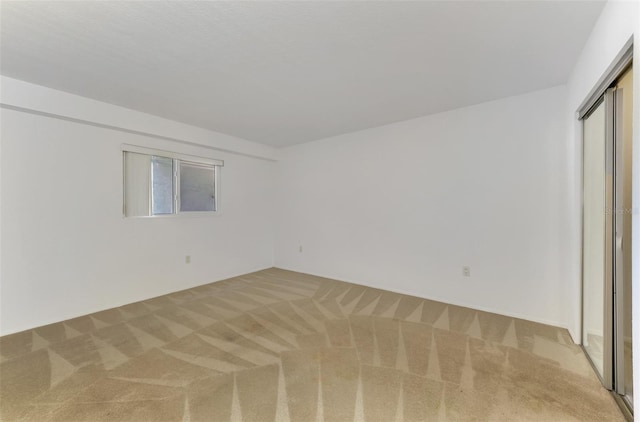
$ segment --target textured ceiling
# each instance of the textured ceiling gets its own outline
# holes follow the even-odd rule
[[[53,2],[1,1],[1,73],[6,76],[85,96],[277,147],[289,145],[398,121],[565,83],[604,3],[575,1],[369,2]]]

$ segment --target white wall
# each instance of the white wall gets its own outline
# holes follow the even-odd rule
[[[0,331],[2,335],[273,266],[273,199],[271,193],[274,179],[276,151],[260,145],[199,129],[3,77],[2,82],[2,107],[22,107],[19,111],[6,108],[1,109],[1,239]],[[122,217],[122,156],[120,146],[124,143],[222,159],[226,161],[221,173],[221,215],[210,217],[171,217],[152,219],[126,219]],[[96,126],[102,124],[178,138],[178,142]],[[64,116],[57,118],[34,114],[33,110]],[[70,118],[88,119],[92,124],[78,123]],[[191,255],[191,264],[185,264],[185,255]],[[230,153],[235,145],[241,154]]]
[[[573,216],[581,214],[581,163],[582,155],[580,122],[576,120],[575,112],[630,38],[634,36],[634,91],[633,160],[636,165],[633,174],[633,204],[634,212],[632,216],[633,244],[633,271],[632,275],[633,295],[633,318],[634,356],[640,356],[640,282],[640,194],[640,100],[640,66],[637,61],[640,56],[640,8],[637,1],[609,1],[603,10],[579,58],[567,84],[568,92],[567,109],[565,113],[569,129],[567,147],[569,159],[566,164],[568,169],[565,197],[565,207],[570,211],[564,215]],[[565,223],[571,227],[571,234],[566,264],[569,275],[565,284],[567,289],[567,317],[570,330],[575,340],[579,341],[581,311],[580,294],[581,285],[580,274],[581,236],[580,220],[572,217]],[[634,365],[634,391],[640,391],[640,365]]]
[[[276,230],[276,266],[326,276],[562,326],[566,325],[566,292],[563,286],[566,278],[561,261],[568,258],[564,249],[566,211],[561,207],[566,157],[565,87],[545,90],[292,147],[285,150],[278,168],[278,185],[281,189]],[[471,278],[462,277],[463,265],[471,266]]]

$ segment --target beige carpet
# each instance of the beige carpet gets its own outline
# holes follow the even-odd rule
[[[242,421],[424,421],[615,421],[624,420],[612,398],[599,384],[579,347],[573,344],[566,330],[544,325],[318,277],[276,269],[270,269],[0,338],[0,418],[4,421]]]

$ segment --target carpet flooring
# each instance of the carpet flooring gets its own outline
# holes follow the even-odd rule
[[[9,421],[430,421],[623,421],[623,417],[609,393],[601,387],[580,348],[574,344],[564,329],[347,283],[273,268],[81,317],[0,338],[0,420]]]

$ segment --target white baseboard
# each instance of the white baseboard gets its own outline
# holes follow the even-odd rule
[[[576,338],[569,328],[567,324],[563,324],[556,321],[547,320],[526,315],[496,309],[489,307],[473,305],[459,301],[453,301],[446,299],[431,296],[427,297],[416,293],[400,289],[383,287],[357,281],[347,280],[339,276],[315,273],[287,267],[276,265],[275,268],[326,278],[342,281],[367,287],[390,291],[396,293],[407,295],[444,303],[496,314],[520,319],[552,326],[559,328],[566,329],[569,333],[574,341],[578,344],[575,340]]]

